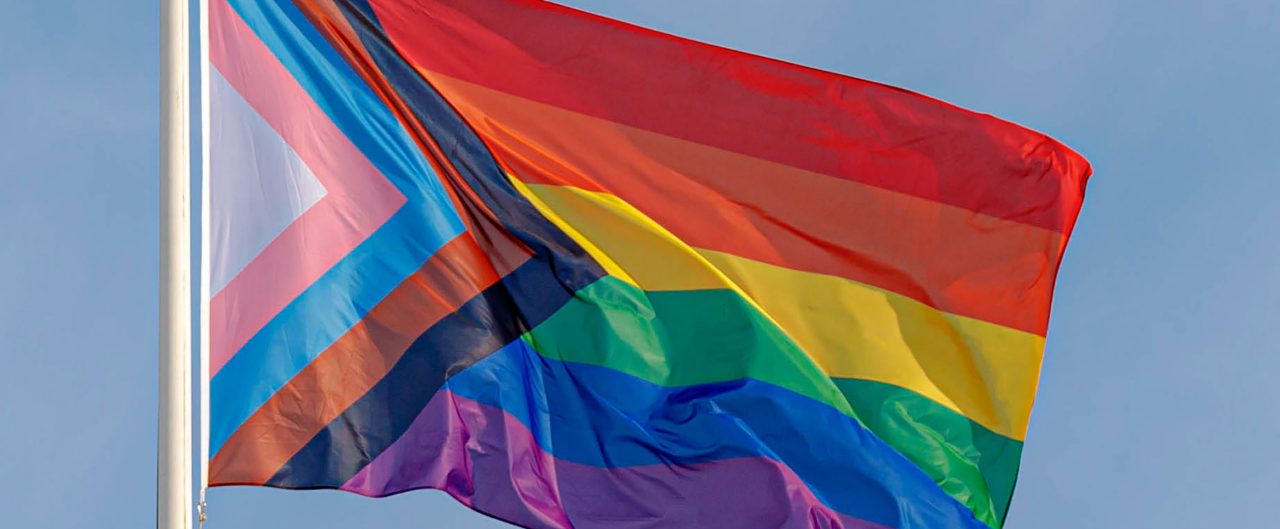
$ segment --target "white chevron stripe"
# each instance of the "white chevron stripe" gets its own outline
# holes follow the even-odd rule
[[[292,148],[236,91],[216,70],[212,70],[210,81],[210,189],[210,254],[210,289],[215,295],[285,229],[326,194],[326,190]]]

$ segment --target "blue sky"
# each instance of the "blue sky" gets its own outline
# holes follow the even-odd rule
[[[1110,1],[860,2],[849,0],[572,0],[565,3],[674,33],[912,89],[1047,132],[1089,156],[1096,171],[1058,286],[1044,373],[1008,528],[1274,527],[1273,503],[1280,498],[1280,384],[1280,177],[1276,162],[1280,139],[1280,4],[1270,1]],[[158,37],[156,2],[6,1],[0,31],[0,469],[0,516],[5,527],[145,527],[153,524],[156,352]],[[269,527],[494,528],[502,525],[466,511],[441,494],[422,492],[376,501],[335,493],[222,488],[211,492],[211,529]]]

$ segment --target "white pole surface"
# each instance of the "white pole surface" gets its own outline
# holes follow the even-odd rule
[[[191,409],[190,183],[189,120],[189,9],[187,0],[161,0],[161,118],[160,213],[159,388],[157,457],[157,529],[188,529],[192,520]]]

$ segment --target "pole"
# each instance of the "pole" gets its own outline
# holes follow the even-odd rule
[[[192,510],[191,447],[191,366],[190,221],[189,84],[189,8],[187,0],[161,0],[161,115],[160,214],[159,386],[157,464],[157,529],[189,529]]]

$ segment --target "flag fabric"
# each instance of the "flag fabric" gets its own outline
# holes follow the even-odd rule
[[[548,3],[530,0],[208,0],[207,348],[209,484],[341,489],[373,497],[437,488],[477,511],[530,528],[695,527],[1000,528],[1008,510],[1040,369],[1056,271],[1081,204],[1090,167],[1081,156],[1043,134],[900,89],[694,42]]]

